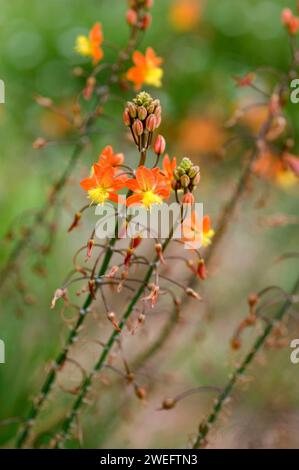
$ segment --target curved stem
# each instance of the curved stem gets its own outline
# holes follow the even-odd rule
[[[292,296],[299,290],[299,276],[294,285],[289,298],[287,299],[274,317],[273,320],[266,325],[263,332],[256,340],[253,346],[239,367],[235,370],[223,391],[219,396],[214,405],[212,411],[205,422],[201,426],[198,434],[193,446],[194,449],[199,448],[202,446],[212,426],[216,421],[222,409],[224,403],[231,393],[239,377],[242,376],[255,357],[258,352],[264,344],[266,339],[270,334],[276,322],[282,320],[282,319],[292,304]]]

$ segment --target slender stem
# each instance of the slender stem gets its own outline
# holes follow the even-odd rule
[[[198,434],[193,446],[194,449],[199,448],[202,446],[212,426],[216,421],[226,400],[230,395],[239,377],[242,376],[255,357],[258,352],[264,344],[266,339],[270,334],[276,322],[282,320],[282,319],[292,304],[292,295],[296,294],[299,288],[299,276],[294,285],[290,295],[274,317],[273,320],[266,325],[263,332],[256,340],[253,346],[239,367],[235,369],[235,370],[225,388],[216,401],[212,410],[206,421],[201,426]]]
[[[62,425],[62,433],[59,440],[56,445],[56,447],[68,438],[69,432],[77,416],[78,411],[84,402],[84,400],[91,386],[94,375],[100,371],[104,365],[107,357],[124,327],[128,319],[134,310],[134,308],[142,295],[145,287],[148,283],[152,275],[156,265],[159,261],[159,256],[157,255],[152,263],[149,267],[145,275],[143,282],[130,302],[125,312],[121,321],[118,326],[120,331],[114,330],[102,352],[91,373],[86,378],[83,383],[69,415]],[[172,230],[168,237],[164,242],[162,246],[162,251],[164,252],[168,245],[172,237]]]
[[[65,362],[70,347],[76,339],[79,331],[85,319],[86,314],[93,300],[93,296],[89,294],[84,303],[75,325],[70,332],[63,349],[57,356],[53,366],[47,375],[42,387],[39,395],[35,401],[33,401],[29,412],[22,429],[17,437],[16,446],[17,448],[21,448],[24,444],[39,412],[43,404],[49,395],[56,378],[57,372]],[[138,28],[132,27],[130,36],[127,47],[120,52],[118,60],[113,69],[113,73],[107,83],[113,83],[113,78],[120,69],[123,62],[136,44]],[[117,239],[116,237],[109,240],[109,245],[105,254],[98,276],[103,276],[108,268],[113,252],[112,248],[115,244]],[[62,178],[55,186],[59,188],[63,186]],[[89,119],[88,124],[89,126],[93,121],[92,115]],[[65,171],[65,179],[69,176]],[[98,290],[98,285],[96,285],[95,290]],[[145,158],[142,154],[140,158]],[[69,170],[71,169],[71,165],[69,165]],[[116,228],[116,235],[117,233],[117,226]]]

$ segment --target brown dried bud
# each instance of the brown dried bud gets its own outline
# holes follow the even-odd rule
[[[168,398],[164,400],[162,404],[162,409],[167,410],[169,410],[175,407],[176,403],[176,401],[175,400],[171,398]]]
[[[77,212],[75,215],[72,223],[68,229],[68,232],[70,232],[76,227],[77,227],[82,215],[81,212]]]
[[[191,297],[196,299],[197,300],[202,301],[202,297],[196,292],[191,288],[189,287],[187,287],[185,291],[186,294]]]
[[[135,389],[135,393],[138,398],[142,400],[146,398],[146,390],[144,388],[136,386]]]
[[[231,348],[234,350],[239,350],[241,347],[241,342],[239,338],[235,337],[233,339],[232,337],[231,344]]]
[[[258,300],[258,295],[254,293],[251,293],[248,297],[248,304],[250,307],[254,307],[257,304]]]

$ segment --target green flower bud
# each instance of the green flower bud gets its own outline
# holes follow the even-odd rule
[[[179,167],[185,171],[183,172],[188,172],[191,167],[192,167],[192,161],[188,158],[183,158],[183,159],[180,164]]]
[[[200,169],[199,166],[195,165],[196,166],[192,166],[188,172],[189,177],[192,179],[199,173],[200,173]]]

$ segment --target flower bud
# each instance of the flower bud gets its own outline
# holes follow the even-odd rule
[[[185,193],[182,199],[182,203],[185,204],[194,204],[195,200],[194,195],[190,192],[186,192],[188,193]]]
[[[157,120],[155,115],[154,114],[150,114],[147,119],[146,122],[146,127],[149,132],[153,132],[155,130],[156,126],[156,124]]]
[[[147,116],[147,109],[143,106],[139,106],[137,110],[137,114],[139,119],[144,121]]]
[[[132,26],[136,25],[137,21],[138,18],[137,13],[134,9],[130,8],[127,12],[126,16],[126,20],[129,25]]]
[[[188,175],[185,174],[181,176],[180,179],[181,186],[184,188],[188,188],[188,187],[190,183],[190,177],[189,179]]]
[[[199,173],[200,173],[200,169],[199,166],[195,165],[197,166],[193,166],[189,169],[188,174],[191,180],[192,179]]]
[[[146,390],[144,388],[136,386],[135,389],[135,393],[138,398],[142,400],[146,398]]]
[[[130,114],[129,113],[128,108],[126,108],[123,113],[123,121],[126,126],[130,126],[131,124]]]
[[[156,139],[154,145],[154,152],[158,155],[164,154],[166,146],[166,142],[163,136],[159,134]]]
[[[132,127],[134,132],[136,136],[140,136],[142,135],[144,130],[142,122],[138,119],[135,119],[135,120]]]
[[[205,264],[204,260],[200,260],[198,264],[197,271],[198,276],[201,280],[205,280],[207,277],[206,267]]]
[[[47,145],[47,141],[42,137],[38,137],[32,144],[32,147],[35,149],[40,149],[46,146]]]
[[[128,102],[127,105],[127,107],[130,117],[134,119],[137,115],[137,108],[135,104],[131,102]]]
[[[152,0],[144,0],[144,4],[145,8],[150,9],[154,6],[153,5],[154,1]]]
[[[160,105],[159,105],[157,106],[156,107],[154,113],[156,116],[157,117],[161,117],[162,111],[162,109]]]
[[[156,118],[156,128],[160,127],[161,121],[161,116],[157,117]]]
[[[184,170],[184,172],[188,172],[192,166],[192,163],[190,159],[188,158],[183,158],[183,159],[180,164],[179,167],[180,168]]]
[[[166,410],[170,410],[170,409],[174,408],[174,407],[176,404],[175,400],[171,398],[168,398],[164,400],[162,404],[162,409]]]
[[[145,13],[141,21],[140,29],[145,30],[149,28],[151,24],[152,20],[152,15],[149,13]]]
[[[36,103],[43,107],[48,108],[52,107],[53,103],[53,102],[50,98],[38,95],[35,98]]]
[[[200,173],[198,173],[192,180],[192,182],[193,186],[197,186],[199,184],[200,180]]]

